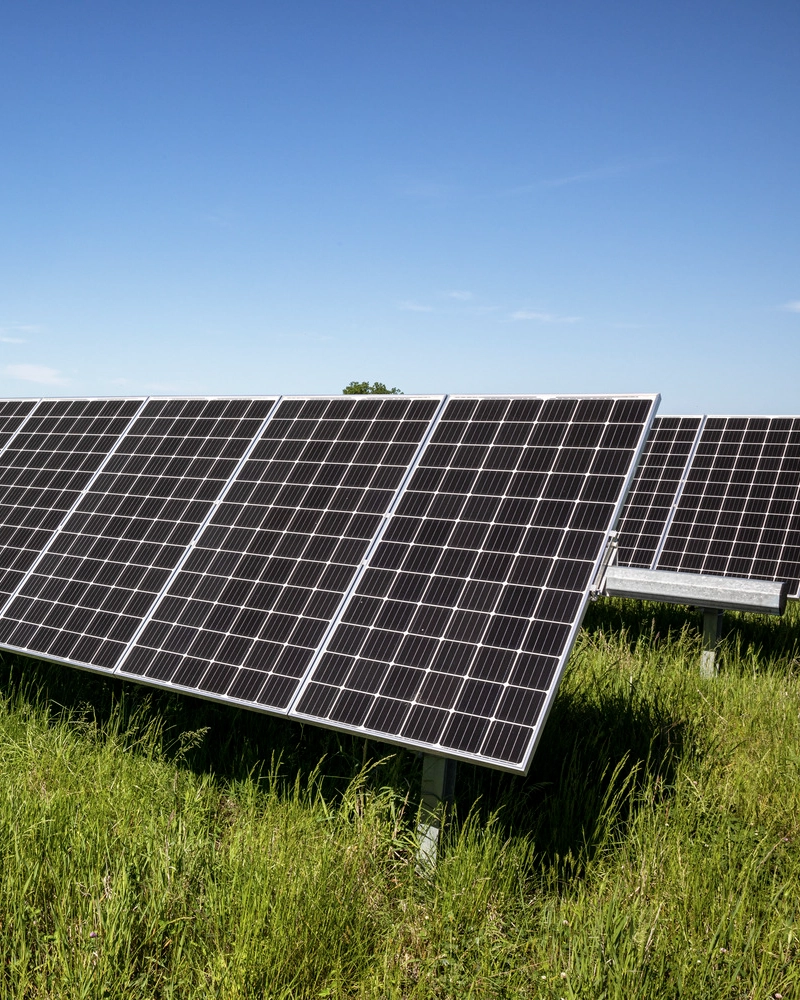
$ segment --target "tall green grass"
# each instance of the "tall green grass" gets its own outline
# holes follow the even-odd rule
[[[414,754],[12,657],[0,666],[0,996],[20,998],[323,998],[760,998],[800,996],[800,851],[800,615],[795,605],[783,620],[727,615],[719,678],[700,680],[698,616],[664,606],[605,601],[592,606],[528,778],[460,765],[457,801],[435,872],[416,873],[414,836],[420,764]]]

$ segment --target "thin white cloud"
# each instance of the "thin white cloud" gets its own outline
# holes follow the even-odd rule
[[[422,313],[433,312],[433,307],[426,305],[417,303],[413,301],[405,300],[397,303],[397,307],[404,311],[418,312]]]
[[[796,300],[785,303],[782,308],[786,311],[796,313],[800,313],[800,300]]]
[[[47,385],[61,385],[66,384],[68,380],[56,369],[47,366],[23,363],[8,365],[3,370],[4,374],[15,379]]]
[[[580,321],[580,317],[576,316],[561,316],[554,314],[542,312],[525,310],[518,310],[511,314],[510,318],[515,321],[534,321],[542,323],[575,323]]]
[[[40,332],[42,328],[40,326],[32,324],[25,324],[14,323],[0,325],[0,343],[5,343],[18,344],[27,342],[25,337],[19,336],[19,334],[34,334]]]
[[[548,178],[512,188],[503,193],[509,195],[518,195],[530,193],[540,190],[596,181],[620,176],[668,162],[670,157],[661,156],[636,160],[620,161],[595,168],[564,175],[557,177]]]
[[[306,343],[326,343],[334,341],[335,337],[325,334],[319,334],[311,332],[292,332],[290,333],[282,333],[278,335],[278,339],[282,341],[286,341]]]
[[[552,188],[615,177],[629,172],[635,168],[625,165],[613,165],[595,169],[543,180],[538,186],[546,188]]]
[[[452,290],[445,293],[447,297],[459,301],[469,301],[474,297],[472,292],[461,290]]]

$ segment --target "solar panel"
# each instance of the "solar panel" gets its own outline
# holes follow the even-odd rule
[[[11,476],[0,478],[0,601],[4,594],[10,593],[19,577],[19,571],[15,572],[14,563],[19,559],[22,565],[24,560],[23,549],[34,535],[30,535],[28,525],[21,523],[27,517],[34,517],[29,511],[19,510],[13,502],[15,494],[13,488],[9,491],[6,487],[11,485]],[[37,400],[0,400],[0,453],[10,444],[36,406]]]
[[[246,399],[47,400],[0,409],[9,436],[0,455],[1,577],[8,597],[0,611],[0,647],[335,728],[519,772],[529,764],[658,401],[654,396],[572,397],[337,397]]]
[[[800,417],[711,416],[707,417],[657,418],[620,520],[619,565],[788,582],[791,596],[800,597]],[[666,471],[659,481],[659,462],[663,461]],[[694,441],[688,443],[694,426]]]
[[[583,614],[590,587],[652,417],[654,398],[495,398],[451,397],[410,481],[292,710],[292,715],[338,728],[514,770],[526,770]]]
[[[164,585],[276,401],[272,399],[251,400],[199,399],[154,399],[146,403],[56,535],[52,539],[0,617],[0,642],[13,648],[111,670]]]
[[[657,568],[719,575],[790,582],[792,595],[800,596],[800,417],[760,417],[708,416],[705,421],[657,561]]]
[[[663,534],[674,508],[676,496],[685,476],[689,458],[693,454],[704,417],[699,416],[682,417],[656,417],[619,521],[619,563],[626,566],[652,568]]]
[[[261,435],[257,445],[124,662],[121,672],[284,711],[291,699],[379,527],[443,398],[285,398]]]
[[[141,405],[143,399],[87,400],[50,400],[35,402],[0,457],[0,597],[5,598],[12,594],[47,544],[65,516],[73,506]],[[9,421],[16,421],[27,406],[12,403],[12,412],[5,415]],[[6,643],[8,636],[5,632],[0,642]]]

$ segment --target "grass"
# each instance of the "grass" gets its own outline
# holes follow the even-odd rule
[[[794,604],[782,621],[729,614],[718,679],[698,678],[699,617],[671,607],[606,600],[592,606],[529,776],[524,779],[468,766],[459,767],[457,804],[435,873],[415,872],[415,812],[421,764],[414,754],[9,656],[0,667],[0,997],[29,998],[568,998],[800,998],[800,852],[800,609]]]

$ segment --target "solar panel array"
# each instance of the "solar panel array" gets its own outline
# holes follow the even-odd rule
[[[790,595],[800,597],[800,417],[760,417],[708,416],[699,421],[691,446],[687,450],[688,436],[670,442],[661,428],[695,421],[699,418],[661,418],[655,422],[648,447],[622,516],[619,546],[621,564],[706,574],[790,582]],[[649,454],[669,452],[670,475],[658,500],[658,516],[648,522],[646,513],[655,493],[645,468]],[[660,537],[655,541],[656,528],[663,515]],[[668,494],[674,484],[673,494],[666,514]],[[677,474],[681,456],[684,468]]]
[[[6,401],[0,408],[0,580],[5,598],[0,611],[0,647],[44,658],[519,772],[528,767],[658,402],[655,396],[571,397],[336,397]]]

